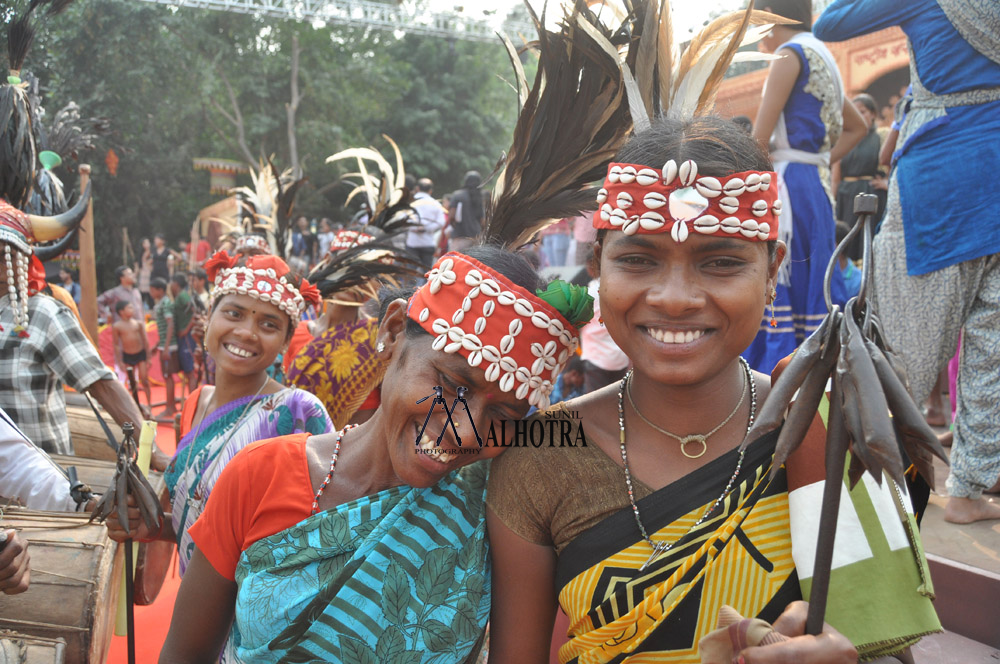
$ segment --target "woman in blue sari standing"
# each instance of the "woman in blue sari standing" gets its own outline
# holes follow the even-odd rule
[[[834,249],[835,226],[831,199],[822,179],[830,177],[820,171],[839,161],[864,137],[867,130],[863,118],[845,95],[839,72],[830,51],[810,33],[812,18],[810,0],[770,0],[757,4],[759,8],[799,23],[775,26],[759,45],[762,51],[780,56],[771,64],[754,127],[754,137],[769,147],[778,181],[780,206],[779,237],[789,249],[779,272],[773,304],[775,316],[763,319],[760,331],[744,355],[753,369],[769,373],[781,359],[790,354],[818,325],[827,312],[822,292],[825,269]],[[842,305],[845,300],[841,276],[835,273],[832,291],[834,301]]]

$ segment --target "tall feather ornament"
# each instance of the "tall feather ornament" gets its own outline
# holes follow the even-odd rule
[[[516,85],[523,99],[509,150],[500,161],[496,184],[486,210],[486,220],[481,241],[514,249],[528,243],[535,234],[551,223],[593,208],[596,190],[589,185],[604,176],[607,165],[629,133],[631,125],[618,51],[611,39],[622,27],[607,28],[583,0],[577,0],[566,12],[557,30],[549,31],[530,6],[526,5],[538,32],[537,42],[538,68],[533,84],[529,88],[520,67],[514,66]],[[507,48],[513,63],[517,54],[507,42]]]
[[[240,215],[246,214],[250,220],[243,232],[250,233],[264,234],[273,254],[287,260],[290,251],[292,230],[291,223],[295,197],[307,178],[295,178],[291,168],[280,173],[271,159],[261,159],[258,170],[251,169],[252,187],[242,187],[234,188],[231,193],[241,195],[244,208]]]
[[[405,186],[405,171],[402,156],[397,144],[388,136],[382,135],[393,151],[395,166],[395,170],[389,160],[374,148],[349,148],[328,157],[325,163],[331,163],[347,160],[356,160],[358,171],[346,174],[340,179],[355,185],[345,202],[347,206],[357,195],[365,194],[371,212],[370,218],[366,225],[369,232],[376,228],[379,232],[374,235],[398,234],[408,229],[415,215],[411,205],[412,200],[410,192]],[[370,173],[365,162],[372,161],[377,166],[377,174]]]
[[[682,53],[673,34],[672,17],[669,0],[645,0],[633,3],[633,28],[625,64],[635,83],[628,86],[629,103],[637,131],[647,126],[652,118],[662,115],[683,118],[712,113],[716,93],[739,48],[759,41],[773,25],[791,23],[787,19],[765,12],[754,10],[752,0],[746,9],[719,16],[696,35]],[[741,54],[740,60],[771,60],[773,56],[762,54]],[[645,109],[647,114],[641,116],[637,109]]]

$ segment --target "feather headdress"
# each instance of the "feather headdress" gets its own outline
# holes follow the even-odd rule
[[[530,6],[526,5],[537,28],[538,70],[530,89],[515,48],[508,39],[504,39],[514,70],[520,110],[510,148],[498,166],[500,170],[486,214],[482,242],[515,248],[528,242],[534,234],[555,221],[593,208],[596,189],[588,189],[590,183],[603,177],[607,165],[631,130],[619,53],[610,38],[622,27],[607,28],[583,0],[578,0],[567,10],[556,32],[549,31]]]
[[[308,279],[317,286],[325,299],[336,293],[363,287],[368,295],[375,296],[374,282],[396,283],[398,279],[417,277],[425,270],[422,265],[394,244],[394,240],[411,226],[415,213],[411,206],[411,194],[405,186],[405,172],[401,154],[395,142],[387,136],[382,135],[394,152],[395,168],[375,148],[350,148],[330,156],[325,162],[330,163],[346,160],[356,160],[358,170],[344,175],[341,180],[354,185],[345,202],[346,206],[359,195],[364,195],[370,212],[368,222],[354,230],[341,231],[337,238],[349,238],[345,246],[331,249],[323,260],[310,274]],[[369,170],[365,161],[375,163],[375,173]]]
[[[257,233],[265,236],[273,254],[286,260],[290,251],[292,233],[291,220],[295,197],[307,178],[295,178],[291,168],[280,173],[271,159],[262,159],[258,171],[250,170],[253,187],[240,187],[233,189],[232,193],[237,194],[243,209],[238,212],[243,221],[245,234]]]
[[[682,52],[673,34],[672,17],[669,0],[647,0],[634,3],[634,23],[627,54],[624,72],[631,115],[637,132],[647,128],[652,118],[665,115],[684,118],[711,113],[719,86],[729,66],[734,62],[774,59],[773,55],[739,51],[740,47],[756,43],[776,24],[785,24],[794,22],[770,13],[754,10],[752,0],[746,9],[722,15],[712,21],[694,37]]]
[[[350,148],[332,155],[326,159],[326,163],[355,159],[359,170],[343,175],[342,180],[353,185],[344,205],[349,206],[352,200],[363,194],[371,215],[366,225],[377,229],[383,234],[395,235],[404,231],[410,226],[415,214],[411,206],[412,200],[411,194],[405,185],[405,171],[401,153],[397,145],[390,137],[382,135],[392,149],[395,162],[395,169],[383,155],[373,148]],[[377,171],[372,173],[366,165],[366,161],[374,162]]]

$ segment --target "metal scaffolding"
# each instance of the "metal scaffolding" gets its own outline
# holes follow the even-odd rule
[[[505,23],[501,26],[455,13],[432,12],[424,9],[412,10],[396,4],[385,4],[368,0],[141,0],[147,2],[174,7],[206,9],[301,21],[319,21],[327,24],[364,27],[470,41],[489,42],[496,40],[496,30],[502,29],[509,34],[535,34],[531,24]]]

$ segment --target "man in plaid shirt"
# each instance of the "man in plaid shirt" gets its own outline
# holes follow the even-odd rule
[[[94,347],[85,337],[78,321],[69,309],[49,296],[39,293],[29,298],[27,336],[23,338],[9,332],[15,327],[6,282],[0,273],[0,325],[7,333],[0,333],[0,406],[33,442],[49,453],[72,454],[63,387],[64,383],[78,391],[90,393],[119,423],[129,421],[140,423],[143,419],[130,395],[103,362]],[[168,458],[157,450],[154,456],[154,467],[165,467]]]

